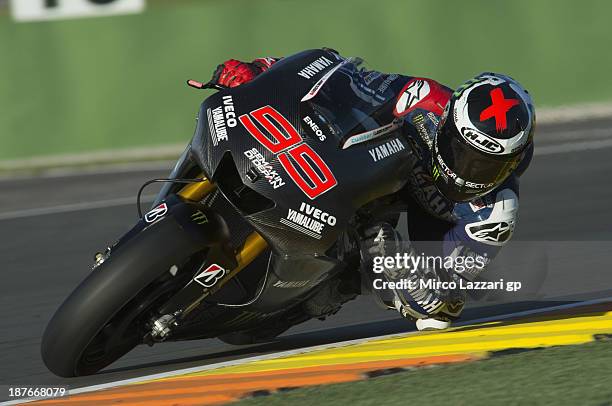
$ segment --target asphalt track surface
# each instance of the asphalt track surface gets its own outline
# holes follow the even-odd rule
[[[414,327],[392,312],[381,310],[368,295],[348,303],[340,312],[323,322],[315,320],[293,328],[273,343],[243,347],[234,347],[213,339],[181,343],[163,343],[150,348],[142,345],[105,370],[93,376],[69,379],[55,377],[44,367],[39,354],[40,338],[47,322],[62,301],[89,271],[93,252],[103,248],[127,230],[136,220],[134,197],[138,187],[144,180],[167,175],[169,169],[156,169],[73,175],[59,174],[35,178],[29,177],[0,179],[0,320],[0,384],[63,384],[74,388],[155,373],[291,349],[365,337],[408,331]],[[568,299],[584,300],[610,296],[612,286],[608,261],[612,252],[612,212],[608,204],[612,196],[610,177],[612,173],[612,119],[561,126],[543,126],[539,129],[535,157],[530,168],[521,181],[520,220],[513,239],[536,253],[543,250],[542,246],[552,247],[543,271],[537,270],[539,291],[538,295],[497,297],[497,301],[473,301],[464,314],[465,320],[555,304]],[[526,272],[531,272],[530,266],[524,266]]]

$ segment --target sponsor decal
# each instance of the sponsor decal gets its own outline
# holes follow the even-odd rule
[[[310,128],[321,142],[326,140],[326,136],[325,135],[318,125],[314,122],[310,116],[304,116],[303,120]]]
[[[518,198],[515,192],[510,189],[504,189],[496,193],[492,211],[486,220],[470,223],[464,226],[465,231],[468,236],[475,240],[485,244],[499,246],[504,245],[511,237],[514,230],[518,205]],[[492,203],[493,196],[487,195],[482,198],[484,203],[489,207]]]
[[[437,154],[437,160],[443,173],[442,174],[445,178],[448,177],[455,180],[458,179],[457,175],[448,167],[442,158],[440,154]]]
[[[507,112],[514,106],[519,104],[519,99],[505,99],[503,91],[501,87],[496,87],[490,91],[490,95],[492,103],[491,105],[482,111],[479,118],[481,122],[495,117],[496,129],[498,133],[507,129]]]
[[[423,162],[415,155],[409,155],[407,158],[410,162],[412,169],[408,178],[409,184],[413,194],[423,207],[431,213],[441,218],[449,221],[453,220],[452,212],[452,206],[445,197],[441,194],[436,186],[432,182],[432,174],[435,179],[440,176],[439,170],[434,164],[431,173],[423,166]]]
[[[237,120],[233,100],[231,95],[222,96],[223,105],[212,109],[211,108],[207,109],[207,114],[209,129],[214,146],[217,146],[219,141],[227,141],[228,139],[227,127],[233,128],[237,126]]]
[[[393,155],[405,149],[404,145],[399,138],[395,138],[369,150],[369,154],[370,154],[374,162],[377,162]]]
[[[503,153],[504,149],[501,144],[493,139],[482,133],[462,127],[460,132],[463,137],[469,144],[482,151],[491,153],[496,154]]]
[[[334,64],[332,61],[325,57],[320,57],[314,61],[298,72],[298,75],[306,79],[310,79],[330,66]]]
[[[376,91],[378,93],[384,93],[393,82],[399,78],[399,74],[391,74],[387,76],[387,77],[381,84]]]
[[[507,222],[501,221],[503,222],[497,222],[477,225],[475,226],[466,225],[466,231],[471,238],[477,241],[487,243],[503,243],[509,240],[513,228],[512,225]]]
[[[403,91],[398,100],[395,107],[395,113],[399,115],[406,112],[428,96],[430,92],[430,85],[426,80],[416,79],[411,81]]]
[[[427,115],[427,117],[431,120],[434,125],[438,126],[439,122],[439,120],[437,116],[432,112],[428,112]]]
[[[483,80],[479,78],[472,78],[465,82],[457,89],[452,93],[455,98],[459,98],[466,90],[479,83]],[[496,78],[491,78],[496,80],[498,79]],[[498,81],[499,84],[502,81]]]
[[[216,264],[211,264],[204,270],[200,272],[194,277],[194,281],[207,288],[213,287],[227,272],[224,268]]]
[[[398,129],[402,124],[400,120],[395,120],[391,123],[378,128],[361,133],[350,136],[342,145],[342,149],[346,149],[353,145],[373,140]]]
[[[436,180],[440,177],[440,172],[437,166],[434,165],[432,169],[432,171],[433,179]]]
[[[442,172],[438,173],[446,180],[449,178],[453,179],[456,184],[460,186],[464,186],[468,188],[475,189],[486,189],[494,186],[494,182],[489,183],[485,184],[475,183],[465,180],[461,178],[448,167],[439,153],[436,156]],[[437,180],[437,177],[433,178]]]
[[[465,181],[464,183],[467,188],[478,189],[486,189],[491,187],[494,186],[494,183],[483,184],[470,182],[471,181]]]
[[[311,284],[311,282],[307,280],[305,281],[283,281],[279,280],[273,284],[274,287],[281,288],[298,288],[305,287]]]
[[[162,218],[166,215],[168,211],[168,207],[166,203],[162,203],[157,206],[145,214],[144,219],[146,223],[152,223]]]
[[[244,155],[251,161],[255,168],[259,173],[265,177],[269,184],[273,186],[274,189],[276,189],[286,184],[285,183],[279,174],[274,169],[270,163],[266,161],[265,157],[255,148],[253,148],[244,152]]]
[[[370,85],[373,81],[383,75],[381,74],[383,73],[376,71],[370,71],[363,79],[366,85]]]
[[[310,145],[306,144],[300,134],[285,117],[270,105],[266,105],[239,117],[239,121],[252,136],[271,153],[276,154],[281,165],[298,188],[307,196],[313,200],[335,187],[338,183],[329,167]],[[265,130],[266,134],[256,125],[255,121]]]
[[[208,219],[206,215],[200,210],[198,210],[190,216],[191,218],[196,224],[201,225],[208,223]]]
[[[313,206],[307,203],[303,202],[300,206],[299,210],[289,209],[285,218],[281,218],[280,222],[300,232],[316,239],[320,239],[325,226],[328,225],[332,227],[336,225],[337,221],[336,217]]]
[[[236,116],[233,99],[231,95],[226,95],[222,97],[223,103],[223,109],[228,128],[229,127],[232,128],[237,126],[237,121]]]
[[[425,117],[421,114],[417,114],[412,120],[414,125],[422,140],[431,148],[433,142],[425,126]]]
[[[486,189],[494,186],[494,182],[485,184],[475,183],[465,180],[461,178],[448,167],[442,158],[440,154],[436,155],[438,163],[441,166],[438,169],[438,176],[442,176],[446,181],[449,178],[454,180],[455,184],[463,187],[464,186],[471,189]],[[434,175],[434,181],[438,177]],[[441,168],[441,173],[439,170]]]

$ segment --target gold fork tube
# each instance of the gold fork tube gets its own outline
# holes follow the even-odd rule
[[[239,272],[250,263],[265,250],[268,246],[267,242],[256,232],[252,232],[246,239],[243,245],[239,249],[236,254],[236,259],[238,266],[230,272],[230,276]]]
[[[268,247],[267,242],[256,232],[252,232],[246,239],[243,245],[237,250],[236,255],[237,266],[229,272],[229,274],[220,281],[217,285],[210,289],[208,289],[185,309],[182,313],[182,317],[186,316],[199,306],[200,303],[207,297],[222,288],[222,286],[235,276],[247,266]]]
[[[187,200],[194,201],[199,201],[203,199],[208,194],[215,190],[216,186],[207,179],[202,180],[204,181],[189,184],[182,188],[178,193],[178,195]]]

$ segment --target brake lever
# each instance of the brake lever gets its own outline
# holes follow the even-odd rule
[[[188,86],[201,90],[206,89],[210,89],[223,90],[227,89],[227,87],[211,82],[211,81],[204,83],[194,80],[191,79],[186,82]]]

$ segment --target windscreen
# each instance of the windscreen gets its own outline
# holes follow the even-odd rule
[[[328,134],[332,134],[339,142],[352,135],[378,128],[390,122],[393,118],[391,109],[385,107],[387,99],[368,85],[375,78],[381,77],[381,73],[367,69],[361,59],[351,58],[345,61],[327,77],[323,77],[304,98],[300,106],[303,127],[306,132],[318,134],[317,128]]]

